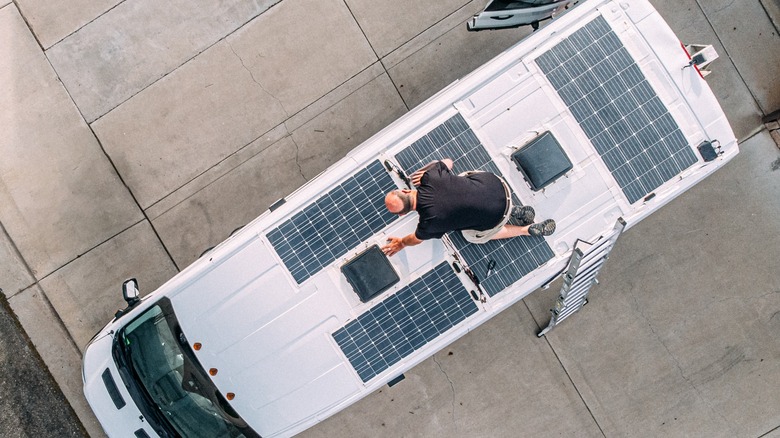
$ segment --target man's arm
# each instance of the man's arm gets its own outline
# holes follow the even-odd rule
[[[413,185],[419,187],[421,179],[425,172],[435,165],[439,161],[432,161],[425,166],[419,169],[412,174],[410,178]],[[449,170],[452,170],[453,165],[453,161],[448,158],[440,160]]]
[[[389,237],[387,240],[388,243],[382,247],[382,251],[388,256],[392,256],[397,253],[405,247],[410,246],[414,246],[419,244],[424,241],[417,238],[414,233],[408,235],[401,238],[395,237]]]

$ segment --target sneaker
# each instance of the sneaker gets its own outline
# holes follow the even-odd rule
[[[513,218],[519,222],[518,225],[523,226],[529,225],[534,223],[535,211],[531,206],[513,206],[511,214],[512,218]]]
[[[533,224],[529,227],[528,231],[531,236],[550,236],[555,232],[556,228],[556,224],[553,219],[549,219],[542,222]]]

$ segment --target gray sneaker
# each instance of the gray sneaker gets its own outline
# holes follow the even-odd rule
[[[530,206],[513,206],[511,214],[512,218],[518,221],[518,226],[524,226],[528,225],[533,224],[535,216],[535,210]]]
[[[556,222],[552,219],[548,219],[542,222],[533,224],[529,227],[528,231],[531,236],[550,236],[555,232],[556,228]]]

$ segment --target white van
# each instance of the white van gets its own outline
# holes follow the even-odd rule
[[[673,32],[647,0],[587,0],[422,104],[366,142],[140,301],[133,280],[124,286],[128,306],[90,341],[83,358],[84,393],[109,436],[274,437],[293,435],[342,410],[386,384],[557,276],[567,267],[577,241],[595,241],[613,231],[616,223],[632,226],[721,167],[738,153],[736,139],[713,93]],[[416,229],[416,213],[398,217],[384,209],[384,193],[407,186],[408,175],[430,160],[452,158],[455,172],[479,169],[500,174],[510,187],[515,204],[532,205],[539,216],[555,218],[558,230],[550,237],[520,237],[478,245],[466,242],[458,231],[404,250],[388,259],[379,249],[390,236],[404,236]]]

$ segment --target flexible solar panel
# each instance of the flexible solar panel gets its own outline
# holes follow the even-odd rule
[[[622,43],[603,17],[599,16],[537,58],[536,62],[572,113],[612,174],[630,203],[636,202],[695,163],[697,158],[675,121]]]
[[[369,310],[334,333],[333,337],[362,380],[365,383],[478,311],[477,306],[448,263],[444,262]]]
[[[397,216],[388,212],[384,205],[385,192],[398,188],[379,161],[375,161],[312,203],[267,234],[268,239],[297,283],[301,283],[395,220]]]
[[[554,254],[544,238],[527,236],[491,241],[484,244],[474,244],[466,241],[459,232],[450,232],[450,237],[464,261],[472,270],[489,296],[495,295],[552,258]],[[503,176],[474,133],[460,114],[456,114],[395,156],[396,160],[407,173],[411,173],[434,160],[450,157],[453,161],[453,172],[458,173],[471,170],[489,171],[497,175]],[[495,265],[488,276],[488,266],[492,260]],[[517,197],[513,194],[514,205],[522,205]]]

